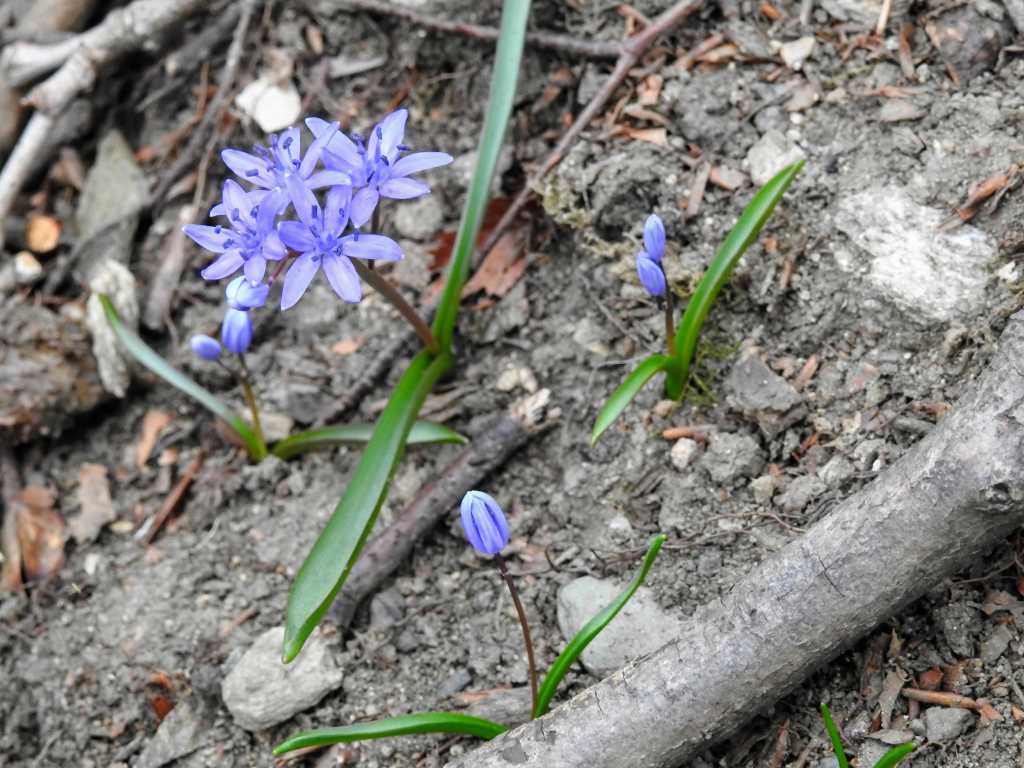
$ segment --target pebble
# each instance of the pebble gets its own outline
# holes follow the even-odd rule
[[[940,629],[948,645],[955,655],[962,659],[972,657],[974,653],[973,631],[979,621],[977,611],[962,603],[954,603],[938,608],[938,621]]]
[[[671,450],[670,455],[672,465],[677,469],[681,471],[685,470],[692,462],[699,452],[699,444],[694,440],[685,437],[677,440],[674,444]]]
[[[804,63],[810,56],[815,46],[815,37],[808,35],[783,44],[780,48],[779,52],[782,59],[786,66],[795,71],[799,71],[802,67]]]
[[[1010,642],[1013,638],[1013,633],[1006,624],[1000,624],[993,628],[989,636],[981,642],[980,647],[979,656],[983,662],[989,664],[993,663],[999,659],[1008,647]]]
[[[465,689],[472,683],[472,675],[466,668],[461,668],[456,670],[446,679],[439,685],[437,693],[441,697],[448,697]]]
[[[14,276],[16,284],[25,286],[32,285],[40,281],[44,276],[44,270],[38,259],[31,253],[27,251],[21,251],[14,257]]]
[[[827,486],[817,477],[810,475],[805,475],[792,480],[784,492],[775,498],[774,503],[782,508],[786,512],[800,512],[816,497],[827,490]]]
[[[726,386],[731,404],[738,409],[744,411],[759,411],[764,410],[784,412],[789,410],[802,402],[802,397],[786,380],[771,370],[757,354],[747,354],[734,365],[726,381]]]
[[[700,461],[700,465],[709,472],[715,482],[721,484],[729,484],[741,478],[757,476],[765,465],[764,455],[757,440],[747,434],[715,433],[710,438],[708,449]]]
[[[402,237],[421,242],[429,241],[436,236],[442,225],[444,217],[441,203],[436,195],[430,194],[414,200],[406,201],[400,206],[395,207],[393,220],[394,228]]]
[[[281,662],[281,652],[284,636],[284,627],[274,627],[261,635],[226,676],[222,686],[222,697],[227,708],[238,725],[248,731],[261,731],[288,720],[296,714],[315,705],[329,693],[341,686],[344,676],[343,670],[334,663],[326,641],[318,630],[311,635],[302,651],[294,661],[286,665]]]
[[[851,479],[854,475],[856,470],[851,461],[842,455],[835,455],[825,464],[818,471],[818,477],[828,486],[838,486]]]
[[[769,130],[751,147],[746,156],[752,181],[759,186],[766,184],[774,176],[787,166],[806,157],[805,152],[780,132],[776,130]]]
[[[952,741],[962,734],[974,720],[974,714],[968,710],[950,707],[933,707],[924,712],[924,719],[926,730],[926,735],[929,742],[938,743]]]
[[[207,731],[211,725],[210,720],[202,716],[202,707],[195,706],[193,701],[187,700],[177,704],[160,724],[155,734],[150,738],[136,764],[137,768],[159,768],[193,752],[203,745]]]
[[[263,76],[248,84],[236,97],[235,102],[238,107],[252,118],[265,133],[272,133],[290,127],[298,121],[302,109],[301,98],[290,78],[282,84],[267,76]]]
[[[776,486],[776,480],[774,476],[770,475],[763,475],[752,480],[750,486],[753,492],[755,500],[759,503],[766,503],[772,499]]]
[[[649,589],[641,587],[611,623],[587,647],[580,658],[583,664],[594,676],[603,676],[620,668],[633,659],[656,650],[674,638],[679,631],[679,620],[658,607]],[[586,576],[568,583],[559,590],[557,600],[557,620],[566,643],[597,613],[614,600],[624,588],[621,584]]]
[[[878,762],[891,748],[882,742],[871,739],[866,739],[862,744],[857,754],[859,766],[875,766]]]

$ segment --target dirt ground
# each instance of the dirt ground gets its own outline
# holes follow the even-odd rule
[[[927,432],[989,358],[1006,317],[1020,307],[1024,203],[1014,186],[965,225],[957,215],[973,185],[1011,169],[1020,156],[1024,68],[1004,6],[991,2],[898,6],[882,40],[867,35],[878,9],[870,0],[816,3],[805,27],[796,2],[707,4],[649,55],[542,188],[544,206],[531,212],[526,272],[503,297],[474,296],[464,304],[457,369],[430,402],[434,417],[471,436],[487,418],[537,386],[548,389],[559,420],[482,485],[511,513],[512,557],[544,667],[561,649],[558,590],[582,576],[625,581],[654,532],[670,535],[648,583],[658,608],[683,618],[886,468]],[[64,519],[80,513],[82,465],[105,466],[118,519],[91,542],[68,542],[65,564],[51,581],[0,597],[0,766],[265,766],[274,743],[297,730],[502,698],[498,690],[527,684],[518,629],[494,569],[466,546],[453,511],[346,633],[325,622],[322,637],[341,684],[285,723],[253,733],[239,726],[222,701],[222,681],[264,631],[281,625],[291,578],[343,490],[359,449],[347,448],[254,466],[224,441],[203,410],[160,382],[140,373],[127,396],[80,416],[57,438],[36,437],[14,449],[25,484],[53,488]],[[829,702],[862,766],[904,732],[918,740],[915,767],[1024,766],[1024,677],[1022,540],[1016,536],[973,568],[931,591],[727,742],[711,747],[693,766],[831,765],[816,704]],[[313,0],[259,10],[241,63],[241,85],[282,56],[292,61],[306,111],[363,131],[395,104],[409,106],[411,146],[448,151],[457,162],[429,176],[436,194],[420,202],[388,205],[382,230],[398,233],[407,258],[388,273],[411,295],[429,295],[436,234],[457,224],[485,104],[492,45]],[[662,314],[640,288],[632,266],[645,216],[657,211],[668,229],[667,265],[674,288],[684,297],[766,172],[802,155],[807,166],[713,308],[701,345],[694,397],[673,407],[650,385],[594,449],[588,435],[597,409],[636,358],[659,346]],[[377,296],[344,306],[321,280],[294,311],[263,314],[249,359],[265,409],[300,426],[316,424],[395,338],[400,320]],[[185,65],[187,86],[156,93],[168,55],[140,55],[114,66],[98,87],[92,125],[73,146],[87,169],[103,136],[117,128],[133,150],[155,146],[192,116],[200,76],[216,77],[231,31],[208,56],[208,74]],[[498,192],[512,195],[600,83],[612,64],[529,48]],[[196,275],[205,258],[195,250],[172,308],[173,334],[146,334],[155,347],[209,388],[242,405],[228,377],[188,353],[187,337],[218,327],[221,293]],[[472,748],[472,740],[416,737],[355,745],[304,758],[307,765],[436,766]],[[537,1],[531,28],[614,41],[634,22],[613,3]],[[942,718],[905,699],[878,704],[892,674],[990,703],[1000,718]],[[161,209],[144,211],[128,266],[142,287],[152,280],[189,189]],[[410,500],[460,448],[412,447],[400,466],[382,522]],[[205,461],[182,506],[148,547],[133,536],[201,450]],[[23,216],[39,206],[68,221],[77,202],[46,172],[34,178],[15,208]],[[407,4],[436,17],[497,24],[498,3],[428,0]],[[73,279],[55,290],[11,288],[4,303],[76,303],[84,291]],[[172,417],[142,469],[134,459],[145,416],[156,409]],[[263,139],[258,127],[236,110],[223,144],[244,147]],[[389,391],[383,380],[346,419],[370,421]],[[698,426],[693,456],[660,433],[679,426]],[[706,157],[714,170],[694,216],[686,208]],[[171,150],[139,161],[151,185],[174,159]],[[197,17],[168,44],[170,53],[212,22]],[[683,58],[716,33],[723,44],[695,62]],[[909,21],[910,73],[900,67],[899,35]],[[564,697],[596,680],[578,665]],[[330,74],[375,56],[383,63],[358,74]],[[71,235],[42,264],[50,271],[75,241]],[[782,762],[771,760],[781,728],[790,736]],[[652,16],[670,3],[644,0],[632,8]],[[931,31],[968,29],[936,47]],[[210,202],[224,174],[213,162],[208,187]],[[761,402],[767,390],[785,405]]]

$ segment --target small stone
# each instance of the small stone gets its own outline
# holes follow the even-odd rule
[[[406,606],[405,600],[401,594],[394,586],[374,595],[370,602],[370,623],[369,627],[371,631],[383,631],[392,626],[403,618]]]
[[[618,615],[593,641],[583,652],[581,659],[588,671],[597,676],[602,676],[620,668],[633,659],[656,650],[675,637],[679,628],[679,620],[662,610],[655,602],[649,590],[641,587]],[[621,593],[622,585],[586,576],[573,581],[559,589],[557,600],[557,619],[563,636],[567,642],[598,612],[613,601]]]
[[[793,480],[782,494],[775,498],[774,503],[782,508],[786,512],[800,512],[816,497],[827,490],[827,485],[816,477],[809,475],[804,475]]]
[[[260,417],[261,425],[267,444],[279,441],[290,435],[294,426],[294,420],[286,414],[268,411],[260,411]],[[243,418],[248,419],[251,415],[247,412],[243,412]]]
[[[879,111],[878,118],[880,122],[889,123],[919,120],[928,114],[927,111],[919,107],[911,101],[903,99],[892,99],[884,102]]]
[[[1014,635],[1007,625],[1003,624],[999,624],[994,628],[989,636],[981,642],[980,647],[979,656],[984,663],[991,664],[998,660],[1006,650]]]
[[[795,71],[799,71],[812,52],[815,46],[815,40],[814,36],[808,35],[782,45],[779,52],[782,59],[786,66]]]
[[[886,442],[882,439],[873,438],[862,442],[854,448],[853,453],[858,468],[862,471],[873,471],[877,462],[884,461],[884,457],[886,453]]]
[[[802,149],[793,143],[777,130],[769,130],[749,150],[746,157],[752,180],[755,184],[760,186],[765,184],[785,167],[806,157]]]
[[[33,285],[41,280],[45,274],[43,267],[35,256],[28,251],[21,251],[14,257],[14,275],[15,281],[18,285],[27,286]]]
[[[89,284],[92,293],[87,302],[85,324],[92,337],[92,349],[101,382],[106,390],[118,398],[124,398],[130,383],[130,368],[121,344],[110,325],[99,299],[99,294],[105,294],[114,306],[122,323],[127,327],[134,330],[138,327],[139,308],[134,277],[128,269],[118,261],[107,259],[97,265]]]
[[[199,749],[204,744],[206,733],[212,725],[212,720],[204,715],[202,707],[196,706],[193,696],[192,699],[179,702],[164,719],[160,724],[154,736],[150,738],[136,764],[137,768],[160,768]]]
[[[978,622],[978,615],[976,610],[963,603],[954,603],[942,607],[937,610],[939,627],[950,649],[961,659],[972,657],[974,653],[974,647],[973,634]]]
[[[964,732],[974,720],[973,713],[965,709],[949,707],[933,707],[924,712],[924,718],[927,740],[932,743],[940,743],[954,740]]]
[[[713,548],[702,551],[697,560],[697,572],[700,577],[712,577],[720,572],[722,565],[722,551],[716,548]]]
[[[852,478],[856,471],[854,466],[850,460],[841,455],[835,455],[824,465],[818,471],[818,477],[827,485],[832,487],[839,486]]]
[[[467,688],[472,682],[472,675],[466,668],[461,668],[456,670],[438,686],[437,692],[439,696],[445,698],[453,695]]]
[[[859,766],[875,766],[885,753],[889,751],[890,747],[883,743],[872,739],[866,739],[862,744],[857,754]]]
[[[408,201],[404,201],[402,205],[395,207],[393,219],[394,228],[402,237],[421,242],[425,242],[435,237],[442,226],[444,217],[441,202],[436,195],[432,194]]]
[[[755,476],[761,471],[765,462],[763,453],[757,440],[749,435],[728,433],[716,433],[711,436],[708,448],[699,464],[708,472],[717,484],[730,484],[741,478]]]
[[[314,632],[307,641],[301,653],[294,661],[286,665],[281,662],[281,650],[284,637],[284,627],[275,627],[267,631],[258,638],[225,678],[222,687],[222,697],[227,708],[238,725],[250,731],[264,730],[287,720],[297,713],[315,705],[329,693],[341,686],[344,674],[331,657],[327,643],[319,632]]]
[[[266,75],[250,83],[236,97],[235,104],[255,121],[264,132],[270,133],[288,128],[298,121],[302,108],[301,98],[290,78],[281,84]]]
[[[802,397],[786,380],[771,370],[757,354],[750,353],[743,356],[733,367],[726,382],[731,404],[742,411],[749,412],[765,410],[784,413],[802,402]]]
[[[674,444],[670,452],[671,464],[678,470],[683,471],[688,467],[699,452],[699,444],[694,440],[685,437],[677,440]]]
[[[755,500],[759,503],[766,503],[770,501],[776,489],[776,478],[771,475],[763,475],[751,481],[750,486],[753,492]]]
[[[26,240],[30,249],[36,253],[43,254],[49,253],[57,247],[62,229],[60,220],[52,216],[41,214],[34,214],[29,216],[26,225]]]

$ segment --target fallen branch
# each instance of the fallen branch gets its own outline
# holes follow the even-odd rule
[[[360,603],[376,590],[380,583],[407,561],[416,543],[457,507],[458,500],[469,490],[479,485],[480,481],[503,464],[512,454],[552,424],[553,420],[543,421],[549,397],[548,389],[540,391],[516,403],[507,413],[500,414],[482,429],[479,434],[441,473],[387,528],[368,543],[331,608],[331,618],[341,626],[348,627]]]
[[[956,408],[898,462],[798,538],[766,560],[718,600],[703,607],[684,624],[678,637],[660,650],[606,678],[545,717],[503,735],[465,757],[449,763],[449,768],[619,767],[654,768],[679,765],[738,728],[802,682],[809,674],[942,580],[976,559],[1024,522],[1024,320],[1024,312],[1011,317],[988,369],[969,386]]]

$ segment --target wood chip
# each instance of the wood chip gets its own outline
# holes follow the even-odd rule
[[[889,669],[886,674],[878,702],[882,729],[888,730],[892,722],[892,713],[899,696],[900,691],[906,682],[906,675],[900,668]]]
[[[348,337],[337,342],[331,347],[331,351],[335,354],[341,356],[352,354],[362,347],[365,341],[365,337]]]
[[[54,250],[58,244],[62,230],[61,221],[49,215],[33,214],[28,217],[25,234],[27,244],[30,250],[38,254],[45,254]]]
[[[111,498],[107,468],[99,464],[87,463],[80,466],[78,478],[78,498],[81,509],[80,513],[69,521],[69,530],[74,539],[80,543],[94,541],[104,526],[114,521],[117,516]]]
[[[799,391],[806,387],[813,378],[819,366],[819,359],[817,354],[812,354],[804,364],[793,383],[794,388]]]
[[[169,413],[154,408],[145,414],[143,421],[141,434],[135,450],[135,462],[138,469],[143,470],[153,450],[161,432],[172,423],[173,417]]]
[[[709,181],[716,186],[727,191],[733,191],[742,187],[748,183],[748,177],[742,172],[727,166],[712,166],[709,177]]]

